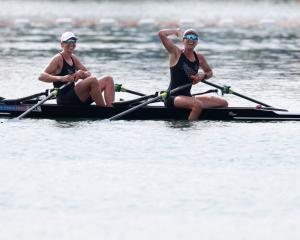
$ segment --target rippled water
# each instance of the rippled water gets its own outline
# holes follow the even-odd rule
[[[190,123],[186,121],[118,121],[111,123],[100,121],[77,121],[24,119],[20,122],[5,122],[0,124],[0,234],[3,239],[142,239],[298,239],[300,235],[299,227],[300,197],[298,178],[300,170],[298,145],[300,128],[298,122],[272,123],[241,123],[202,121]],[[72,30],[80,37],[76,52],[83,62],[96,76],[111,74],[117,83],[121,83],[127,88],[147,93],[167,88],[169,76],[167,56],[157,37],[158,29],[165,27],[184,27],[191,25],[197,28],[201,37],[198,48],[206,57],[214,72],[213,81],[219,84],[228,84],[238,91],[272,105],[300,112],[299,90],[300,86],[300,40],[299,21],[300,5],[296,2],[255,2],[247,1],[213,2],[190,1],[186,3],[176,2],[101,1],[49,2],[27,1],[21,9],[19,1],[2,1],[0,13],[0,70],[0,97],[20,97],[50,88],[48,84],[37,81],[37,77],[53,55],[59,51],[58,38],[63,31]],[[253,104],[233,96],[226,96],[232,106],[253,106]],[[206,86],[199,84],[193,88],[194,92],[205,90]],[[133,98],[129,95],[118,94],[117,98]],[[189,12],[189,3],[197,11]]]

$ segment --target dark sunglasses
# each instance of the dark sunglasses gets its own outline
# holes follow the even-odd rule
[[[198,36],[194,34],[188,34],[184,36],[183,39],[189,39],[187,40],[197,41],[198,40]]]
[[[70,44],[76,44],[77,40],[73,39],[67,39],[69,40],[63,41],[63,43]]]

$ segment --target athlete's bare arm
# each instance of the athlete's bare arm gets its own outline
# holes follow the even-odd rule
[[[84,79],[91,76],[91,74],[83,64],[82,64],[77,56],[73,54],[72,56],[74,60],[75,68],[79,70],[77,72],[76,70],[75,77],[74,75],[75,79],[75,80],[82,79]]]
[[[172,66],[176,65],[178,61],[181,54],[181,50],[179,49],[169,37],[170,35],[174,35],[178,37],[180,37],[181,33],[180,29],[162,29],[164,30],[160,30],[158,34],[162,43],[168,52],[169,54],[169,58],[170,66]]]
[[[59,76],[55,76],[61,71],[63,62],[61,56],[58,54],[54,56],[44,70],[40,75],[38,79],[41,81],[48,82],[55,82],[59,81],[66,82],[75,80],[73,75]]]

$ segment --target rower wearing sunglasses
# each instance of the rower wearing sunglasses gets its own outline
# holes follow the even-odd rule
[[[78,38],[71,32],[64,32],[61,37],[61,43],[62,51],[54,56],[43,72],[39,75],[39,80],[46,82],[52,82],[55,88],[59,88],[68,82],[72,82],[71,84],[61,89],[57,97],[57,103],[61,105],[88,105],[94,102],[99,106],[111,106],[115,96],[114,83],[112,77],[106,76],[99,79],[93,77],[86,67],[82,64],[77,56],[73,54],[76,44]],[[104,92],[104,97],[102,96],[102,92]]]
[[[178,87],[189,83],[196,84],[205,79],[211,78],[213,74],[211,69],[203,55],[194,51],[195,48],[198,42],[198,33],[193,29],[189,29],[184,32],[182,36],[183,48],[178,48],[168,36],[174,35],[179,38],[181,35],[180,29],[165,29],[159,31],[159,36],[162,43],[168,52],[169,54],[169,59],[171,78],[168,90],[174,89]],[[197,120],[203,109],[203,108],[216,107],[227,107],[228,103],[225,99],[218,97],[206,95],[196,96],[191,96],[191,87],[182,90],[173,95],[169,96],[165,101],[166,107],[186,108],[191,110],[189,117],[189,120]],[[200,66],[204,73],[198,73]]]

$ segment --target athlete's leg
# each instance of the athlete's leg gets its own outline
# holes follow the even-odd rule
[[[75,88],[75,92],[76,94],[82,102],[85,102],[88,98],[90,96],[96,104],[96,105],[101,106],[105,106],[105,103],[101,93],[98,81],[95,77],[89,77],[85,79],[84,79],[77,84],[76,84]]]
[[[228,107],[228,102],[223,98],[214,96],[206,95],[200,95],[202,96],[197,96],[196,99],[200,100],[203,104],[203,108],[218,107]]]
[[[98,82],[99,82],[100,91],[103,92],[104,92],[104,98],[107,106],[111,107],[113,102],[114,102],[115,98],[115,90],[113,78],[109,76],[107,76],[99,78]]]
[[[174,106],[178,108],[186,108],[191,110],[189,117],[189,120],[197,120],[202,111],[203,107],[203,103],[199,100],[194,97],[184,96],[176,96],[174,100]]]

